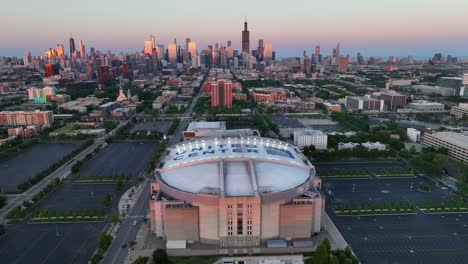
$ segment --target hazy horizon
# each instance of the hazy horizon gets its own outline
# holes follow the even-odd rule
[[[87,49],[93,47],[102,51],[141,51],[150,34],[156,34],[156,43],[166,45],[176,37],[179,43],[184,43],[187,36],[196,42],[199,50],[210,44],[219,43],[226,46],[227,40],[232,40],[235,49],[240,49],[241,33],[245,16],[248,20],[251,40],[251,50],[256,48],[258,39],[263,38],[265,43],[271,43],[279,58],[301,56],[304,49],[310,55],[316,45],[321,45],[322,54],[330,54],[332,48],[341,42],[342,54],[354,55],[359,51],[365,56],[406,56],[410,54],[416,57],[427,58],[439,52],[456,56],[467,56],[468,31],[459,30],[468,27],[468,17],[465,13],[468,8],[468,1],[456,0],[439,1],[435,0],[422,1],[384,0],[379,1],[363,0],[348,1],[342,0],[331,0],[324,2],[297,0],[293,2],[276,2],[263,0],[253,1],[242,0],[228,3],[210,0],[198,1],[159,1],[137,0],[130,2],[121,0],[109,1],[99,1],[83,0],[73,5],[66,5],[63,1],[51,0],[42,1],[11,1],[2,5],[3,14],[0,18],[0,56],[23,56],[24,52],[29,50],[34,55],[41,55],[47,50],[61,43],[68,50],[68,38],[72,32],[77,45],[81,38]]]

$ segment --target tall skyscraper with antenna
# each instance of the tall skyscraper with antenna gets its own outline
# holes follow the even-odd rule
[[[250,39],[249,37],[250,33],[248,29],[248,24],[246,20],[244,24],[244,29],[242,32],[242,52],[250,53]]]

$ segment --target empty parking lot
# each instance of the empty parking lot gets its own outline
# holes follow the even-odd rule
[[[130,174],[135,178],[139,176],[145,169],[154,152],[158,146],[158,143],[145,141],[145,142],[122,141],[113,143],[103,149],[94,157],[81,167],[79,175],[88,176],[110,176],[120,174]]]
[[[353,249],[362,263],[465,263],[468,258],[468,214],[441,214],[427,215],[418,211],[414,215],[366,216],[336,216],[332,209],[336,203],[354,203],[359,204],[377,202],[392,202],[408,200],[416,205],[421,201],[433,201],[447,199],[458,199],[449,192],[438,187],[431,181],[423,177],[403,179],[380,179],[375,177],[371,179],[353,180],[333,180],[324,182],[324,190],[331,190],[334,195],[328,197],[326,210],[345,239]],[[422,182],[432,185],[432,191],[427,193],[418,191],[417,185]]]
[[[3,191],[16,191],[17,185],[34,176],[42,171],[79,147],[79,143],[41,142],[31,146],[9,158],[0,160],[0,186]]]
[[[53,264],[72,263],[87,263],[97,247],[97,237],[99,232],[103,227],[104,223],[68,223],[66,224],[22,224],[9,227],[6,234],[0,238],[0,255],[1,263],[23,263],[27,264],[32,263],[49,263]]]

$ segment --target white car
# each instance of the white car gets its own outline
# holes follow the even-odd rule
[[[134,227],[137,223],[137,221],[135,219],[132,224]]]

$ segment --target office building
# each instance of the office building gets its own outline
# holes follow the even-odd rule
[[[144,53],[150,55],[152,55],[153,51],[153,44],[151,40],[147,41],[145,41],[144,46]]]
[[[174,66],[177,64],[177,44],[173,43],[172,43],[168,45],[168,58],[170,63]]]
[[[74,56],[73,55],[75,52],[76,51],[75,44],[73,37],[70,37],[69,41],[70,51],[70,58]]]
[[[321,231],[322,226],[321,219],[324,208],[324,199],[319,191],[320,179],[316,178],[316,169],[300,151],[297,147],[278,140],[255,137],[237,137],[235,138],[211,138],[184,142],[171,146],[162,158],[161,167],[156,169],[156,183],[151,183],[150,214],[150,230],[155,236],[163,238],[170,245],[177,241],[191,241],[216,245],[222,248],[233,247],[258,246],[269,239],[286,238],[291,239],[309,237]]]
[[[317,149],[327,149],[327,141],[328,137],[327,134],[326,134],[319,130],[297,130],[295,131],[294,132],[294,143],[297,147],[302,149],[306,146],[310,146],[312,145]]]
[[[263,59],[266,61],[274,60],[273,59],[273,53],[272,44],[268,43],[265,46],[263,55]]]
[[[244,29],[242,32],[242,52],[250,54],[250,33],[248,29],[248,25],[246,20],[244,24]]]
[[[468,164],[468,136],[461,133],[451,132],[436,132],[431,130],[427,130],[424,134],[423,146],[427,147],[444,148],[448,149],[448,156],[455,159]]]

